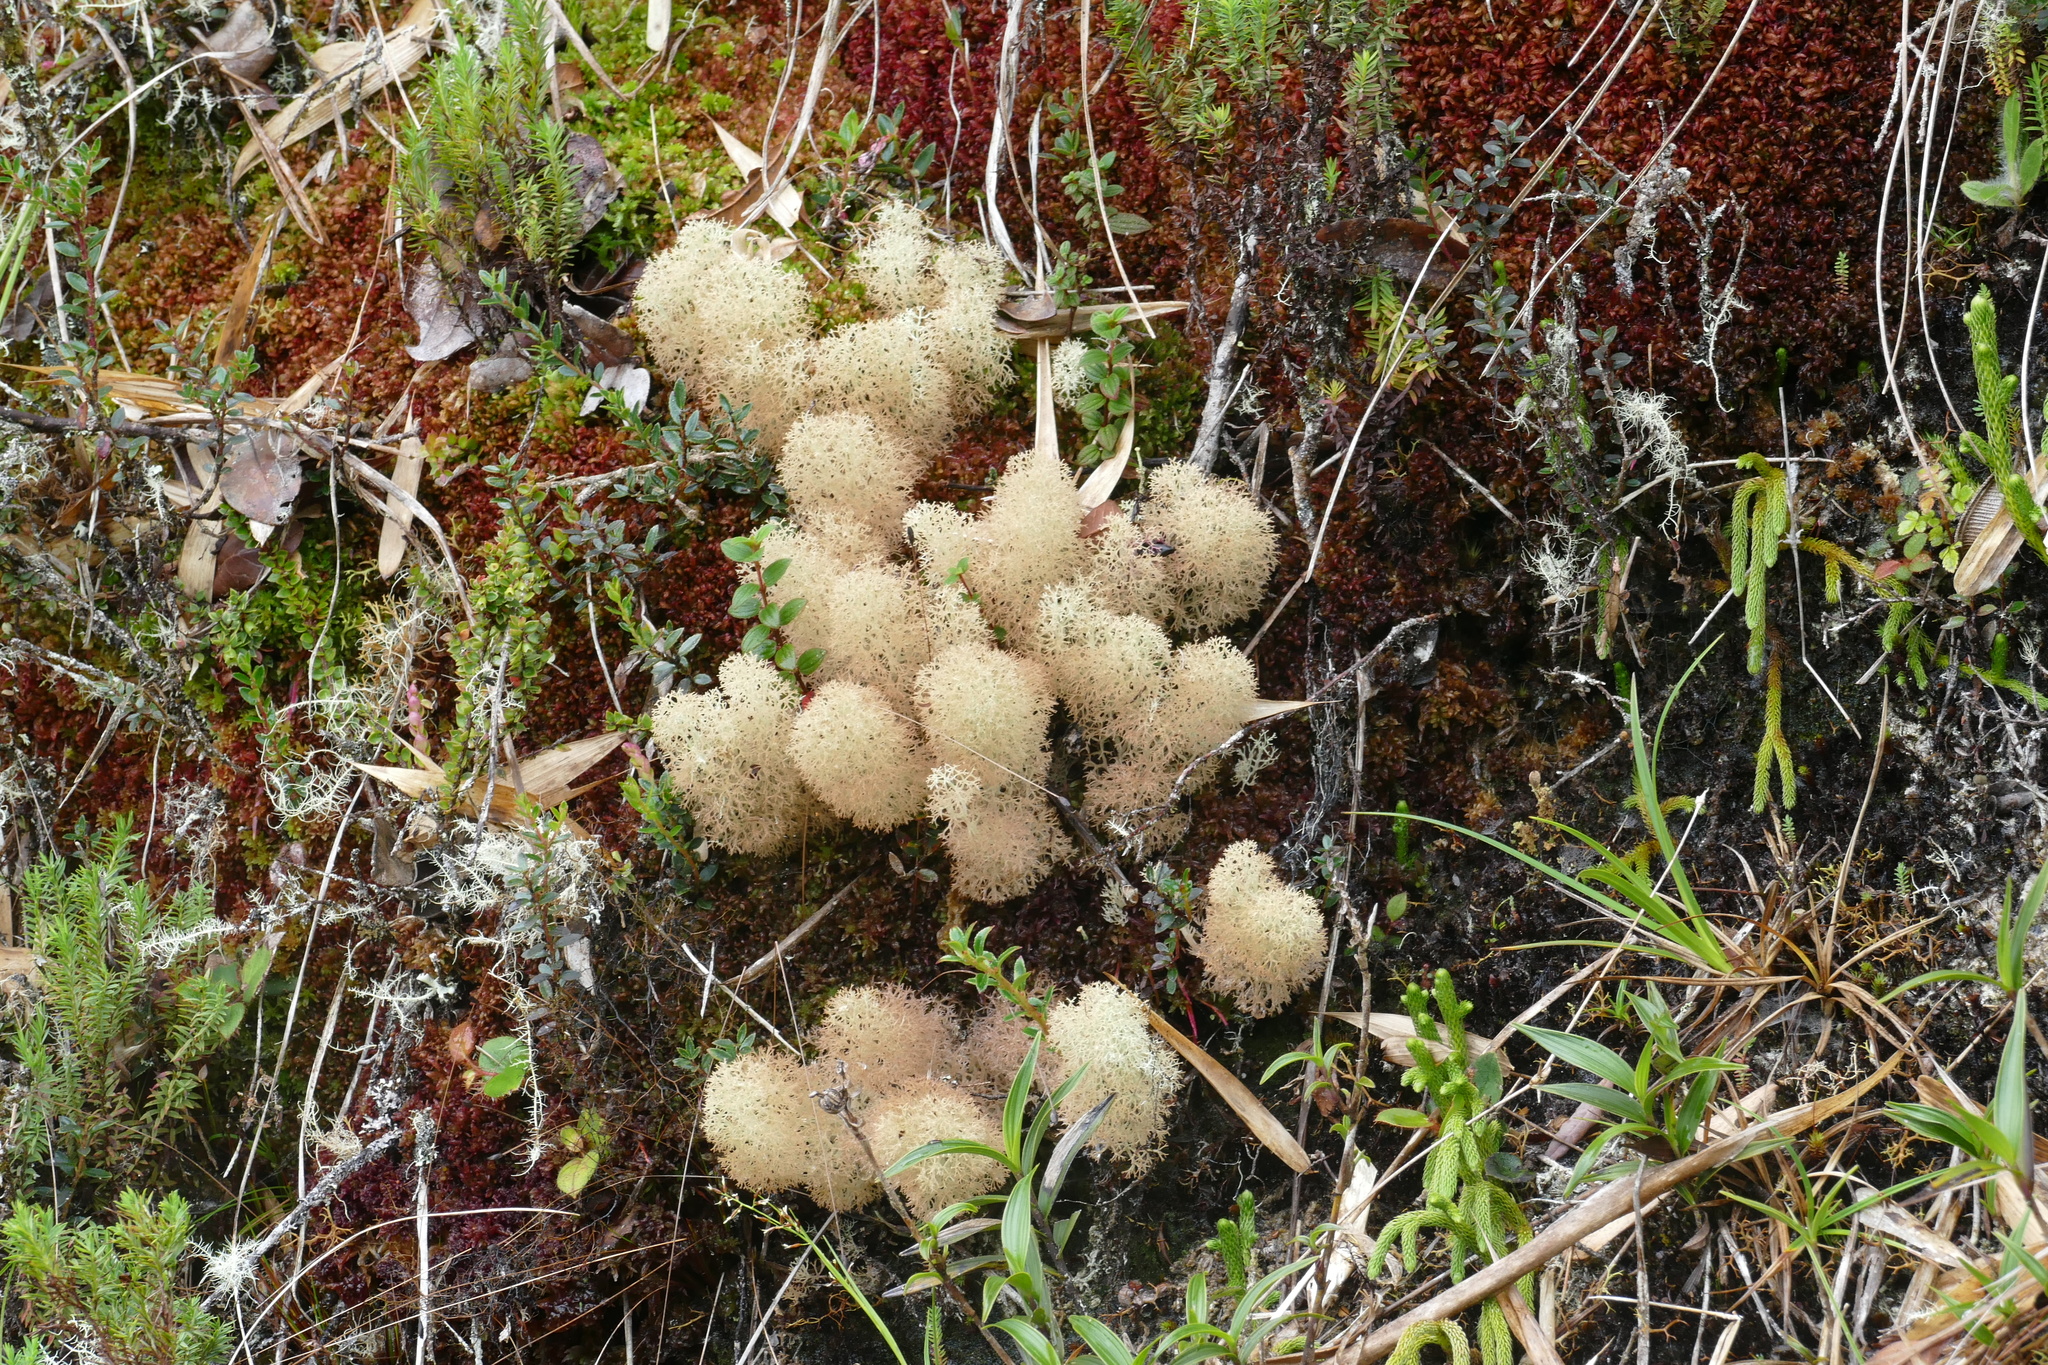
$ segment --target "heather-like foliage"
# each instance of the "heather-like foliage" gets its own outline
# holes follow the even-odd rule
[[[185,1261],[194,1253],[192,1208],[183,1196],[171,1192],[155,1203],[134,1189],[124,1189],[116,1202],[114,1223],[63,1222],[50,1209],[18,1202],[0,1230],[0,1260],[21,1296],[29,1337],[23,1351],[1,1351],[13,1365],[79,1360],[118,1365],[215,1365],[227,1357],[231,1341],[229,1324],[209,1313],[195,1294],[181,1291]]]
[[[20,905],[26,940],[37,956],[40,983],[27,1009],[8,1012],[0,1031],[27,1078],[17,1124],[0,1145],[13,1178],[30,1185],[55,1179],[60,1200],[84,1185],[129,1179],[149,1165],[197,1100],[201,1064],[220,1044],[242,1012],[224,981],[201,970],[198,961],[224,928],[210,913],[211,898],[203,885],[159,899],[133,874],[133,829],[122,821],[93,844],[73,869],[51,856],[34,865],[24,878]]]

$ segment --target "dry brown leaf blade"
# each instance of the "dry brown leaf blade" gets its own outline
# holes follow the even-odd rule
[[[420,799],[444,788],[446,784],[445,776],[442,772],[353,762],[353,766],[363,773],[414,799]]]
[[[212,597],[220,549],[226,537],[225,522],[218,518],[198,518],[189,523],[178,562],[177,579],[181,589],[189,598],[204,603]]]
[[[1168,316],[1187,310],[1186,301],[1154,300],[1133,305],[1128,303],[1083,305],[1061,311],[1045,321],[1025,322],[1019,321],[999,312],[995,315],[994,324],[1000,333],[1016,341],[1057,340],[1070,335],[1091,334],[1094,316],[1116,309],[1124,310],[1126,323],[1135,323]]]
[[[607,732],[519,758],[519,773],[527,794],[544,807],[552,807],[569,798],[575,780],[611,753],[627,737],[625,732]]]
[[[224,317],[214,356],[215,365],[227,366],[244,343],[254,296],[273,243],[286,215],[282,212],[273,214],[259,241],[255,242],[237,277],[237,284]]]
[[[1097,467],[1083,482],[1077,492],[1083,513],[1090,513],[1108,503],[1129,462],[1131,419],[1127,419],[1124,434],[1117,453]]]
[[[429,51],[430,28],[407,25],[390,32],[378,53],[372,54],[369,45],[357,44],[353,59],[330,72],[320,84],[292,101],[262,126],[279,149],[301,141],[355,107],[360,100],[410,76]],[[233,185],[264,156],[264,149],[252,138],[239,155],[229,183]]]
[[[1257,1139],[1295,1172],[1306,1174],[1313,1168],[1310,1158],[1300,1145],[1248,1087],[1197,1043],[1183,1034],[1156,1012],[1148,1009],[1147,1016],[1152,1028],[1190,1064],[1233,1110]]]
[[[381,526],[377,569],[381,578],[391,578],[402,564],[406,545],[405,533],[413,518],[403,505],[393,502]],[[416,438],[407,438],[401,445],[401,452],[394,465],[393,482],[407,494],[416,497],[425,461],[425,446]]]
[[[219,482],[222,500],[255,523],[274,527],[286,521],[303,484],[299,442],[289,433],[270,428],[261,428],[230,438],[229,459]]]
[[[1240,724],[1248,724],[1288,714],[1320,703],[1314,701],[1266,700],[1261,699],[1245,704],[1241,709],[1239,715]]]
[[[282,151],[260,117],[247,101],[237,97],[235,102],[251,132],[252,143],[257,146],[271,173],[286,207],[302,231],[318,245],[327,245],[327,240],[321,229],[310,201],[306,199],[297,174],[285,159]]]
[[[1953,576],[1954,591],[1959,596],[1972,596],[1994,587],[2025,542],[2008,509],[2001,504],[1980,534],[1975,537]],[[2029,483],[2037,500],[2048,494],[2048,461],[2042,461],[2029,472]]]
[[[0,946],[0,992],[4,992],[11,983],[18,981],[24,982],[31,988],[39,986],[41,981],[35,952],[31,949]]]

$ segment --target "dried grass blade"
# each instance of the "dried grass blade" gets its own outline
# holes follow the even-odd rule
[[[1152,1028],[1190,1064],[1217,1092],[1247,1126],[1255,1137],[1295,1172],[1306,1174],[1312,1169],[1310,1157],[1248,1087],[1202,1048],[1154,1011],[1147,1009],[1147,1016]]]
[[[403,505],[394,503],[389,508],[381,526],[377,565],[379,576],[389,580],[402,564],[406,546],[405,532],[412,520],[411,514]],[[392,473],[392,482],[410,497],[416,498],[426,453],[423,443],[416,438],[408,437],[402,443]]]
[[[410,76],[429,51],[429,29],[402,27],[389,33],[379,57],[362,57],[330,75],[304,95],[296,97],[262,126],[279,149],[300,142],[353,108],[362,99]],[[230,182],[231,188],[265,154],[254,138],[239,154]]]
[[[260,241],[255,243],[238,276],[236,288],[224,317],[214,356],[215,365],[224,366],[231,362],[245,338],[253,297],[277,234],[286,215],[280,212],[272,216]]]
[[[1126,303],[1085,305],[1063,310],[1044,321],[1021,322],[998,312],[993,322],[1000,333],[1017,341],[1056,340],[1072,335],[1091,334],[1094,316],[1116,309],[1124,310],[1127,321],[1142,322],[1184,311],[1188,306],[1185,301],[1153,300],[1133,305]]]
[[[421,799],[445,787],[445,775],[437,771],[378,765],[368,765],[357,762],[352,765],[365,774],[396,789],[402,794],[415,799]]]
[[[272,174],[286,208],[304,233],[317,244],[325,246],[327,241],[319,226],[317,218],[299,183],[299,178],[253,108],[244,100],[238,98],[235,102],[251,132],[252,144],[256,145]]]
[[[567,799],[575,779],[611,753],[626,737],[625,732],[608,732],[545,750],[519,759],[518,768],[526,793],[544,807],[552,807]]]
[[[1502,1308],[1510,1330],[1522,1346],[1530,1365],[1565,1365],[1551,1338],[1527,1304],[1518,1288],[1511,1287],[1505,1292],[1494,1297]]]

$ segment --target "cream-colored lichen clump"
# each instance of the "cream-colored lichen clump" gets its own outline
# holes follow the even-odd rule
[[[842,413],[861,414],[929,459],[958,422],[980,410],[1007,371],[1006,344],[987,324],[1004,282],[999,257],[980,245],[935,241],[921,214],[893,204],[875,215],[854,272],[867,286],[874,314],[820,336],[809,305],[810,291],[799,270],[752,249],[729,228],[705,220],[686,224],[671,247],[652,260],[635,291],[635,314],[657,367],[698,394],[718,393],[752,409],[750,421],[770,450],[779,450],[800,416]]]
[[[800,836],[805,809],[813,804],[790,752],[789,739],[799,700],[772,663],[746,655],[733,655],[720,666],[718,686],[707,693],[672,693],[654,708],[650,722],[653,744],[666,764],[671,782],[693,813],[703,834],[724,846],[743,853],[775,853],[789,846]]]
[[[671,698],[655,713],[654,739],[703,835],[738,852],[785,849],[812,818],[882,831],[923,815],[941,823],[955,892],[979,901],[1024,895],[1075,849],[1050,795],[1054,726],[1071,728],[1084,789],[1070,794],[1078,817],[1135,849],[1181,827],[1170,798],[1207,780],[1210,756],[1252,716],[1257,676],[1249,658],[1215,631],[1247,617],[1263,597],[1277,545],[1269,519],[1243,487],[1179,463],[1129,467],[1125,502],[1083,506],[1082,475],[1047,448],[1016,451],[980,504],[913,500],[953,428],[983,407],[1011,367],[993,317],[1003,276],[984,248],[941,240],[915,209],[891,203],[872,215],[844,272],[865,291],[866,314],[820,334],[803,275],[705,223],[690,224],[641,281],[635,309],[656,361],[699,394],[750,404],[789,498],[790,514],[764,529],[761,564],[739,565],[738,581],[754,583],[762,565],[781,564],[769,600],[804,607],[777,629],[786,659],[814,651],[819,667],[799,678],[757,660],[705,697]]]
[[[1084,986],[1072,1000],[1056,1003],[1048,1012],[1047,1082],[1054,1087],[1079,1074],[1080,1080],[1062,1103],[1063,1116],[1072,1123],[1111,1095],[1114,1099],[1091,1139],[1133,1175],[1151,1166],[1164,1139],[1168,1120],[1186,1074],[1179,1060],[1150,1028],[1144,1002],[1117,983],[1099,982]]]
[[[1327,936],[1320,910],[1312,896],[1283,884],[1274,860],[1250,840],[1229,846],[1209,875],[1206,916],[1197,953],[1207,968],[1209,983],[1232,994],[1240,1008],[1255,1017],[1272,1013],[1319,973],[1327,950]]]
[[[880,1174],[906,1153],[930,1141],[967,1137],[1001,1149],[1000,1111],[963,1080],[960,1019],[946,1002],[890,985],[841,989],[829,1002],[807,1066],[786,1054],[755,1051],[719,1063],[704,1086],[703,1127],[728,1178],[760,1194],[800,1188],[829,1209],[842,1210],[869,1203],[881,1193]],[[1002,1187],[1003,1167],[984,1158],[950,1156],[923,1163],[896,1180],[898,1191],[920,1215]]]

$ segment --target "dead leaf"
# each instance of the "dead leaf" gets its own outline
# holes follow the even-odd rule
[[[1442,228],[1413,218],[1397,217],[1382,219],[1360,218],[1341,221],[1316,230],[1318,242],[1356,248],[1363,264],[1367,263],[1385,268],[1410,285],[1429,263],[1423,282],[1429,288],[1446,287],[1470,251],[1460,233],[1442,234]]]
[[[582,207],[579,223],[579,236],[586,234],[600,221],[623,187],[623,180],[607,159],[600,143],[587,133],[573,133],[566,139],[566,150],[574,169],[576,192]]]
[[[486,356],[471,363],[468,371],[467,386],[471,391],[484,394],[500,393],[531,378],[534,372],[532,363],[522,354]]]
[[[1941,1235],[1895,1201],[1885,1200],[1862,1209],[1859,1218],[1865,1228],[1902,1245],[1916,1255],[1946,1268],[1960,1268],[1970,1262],[1950,1239]]]
[[[1418,1037],[1412,1017],[1403,1012],[1374,1012],[1366,1029],[1369,1035],[1381,1042],[1382,1053],[1389,1062],[1402,1067],[1412,1066],[1415,1062],[1406,1044]],[[1467,1034],[1469,1055],[1476,1057],[1496,1050],[1499,1045],[1497,1041],[1478,1034]],[[1356,1028],[1361,1027],[1362,1017],[1358,1012],[1328,1011],[1323,1017]],[[1424,1045],[1439,1063],[1449,1057],[1450,1049],[1447,1044],[1424,1039]]]
[[[434,9],[429,5],[423,22],[414,23],[421,6],[407,14],[407,23],[389,33],[383,40],[329,45],[315,52],[309,60],[326,75],[313,89],[296,98],[263,124],[264,130],[280,149],[305,139],[356,106],[360,100],[410,76],[429,51]],[[253,139],[239,154],[230,181],[230,188],[265,155],[262,147]]]
[[[1129,450],[1125,450],[1100,464],[1083,482],[1078,491],[1080,505],[1083,513],[1091,513],[1099,508],[1107,505],[1128,464]],[[1082,535],[1087,535],[1085,528]]]
[[[457,1064],[467,1070],[477,1070],[472,1059],[478,1040],[476,1027],[473,1021],[465,1019],[450,1030],[444,1045],[446,1053]]]
[[[401,888],[413,885],[417,879],[416,859],[406,848],[395,814],[380,810],[373,818],[372,867],[372,881],[379,886]]]
[[[405,309],[420,330],[421,340],[404,348],[414,361],[423,363],[445,359],[476,341],[477,335],[465,318],[463,310],[451,296],[439,269],[431,257],[426,257],[414,268],[407,282]]]
[[[219,550],[227,534],[224,521],[217,518],[198,518],[189,523],[177,567],[177,579],[181,588],[189,598],[202,602],[210,600],[214,594]]]
[[[765,162],[760,155],[715,120],[713,120],[713,127],[728,157],[744,176],[762,170]]]
[[[41,980],[35,954],[32,949],[0,946],[0,994],[10,993],[23,987],[36,988],[40,986]]]
[[[544,807],[551,807],[572,796],[571,785],[577,778],[612,752],[626,737],[625,732],[609,732],[552,748],[520,759],[518,765],[521,779],[528,795]]]
[[[1217,1092],[1264,1146],[1296,1172],[1306,1174],[1312,1169],[1308,1155],[1250,1089],[1195,1042],[1179,1031],[1156,1012],[1148,1009],[1147,1016],[1152,1028],[1180,1054]]]
[[[201,48],[216,54],[217,66],[242,80],[254,83],[275,64],[277,53],[271,34],[270,23],[249,0],[240,0],[221,27],[199,39]]]
[[[637,413],[643,408],[651,388],[651,374],[645,369],[636,365],[621,364],[604,367],[600,372],[599,379],[586,394],[579,415],[587,416],[601,407],[605,391],[618,391],[630,411]]]
[[[292,434],[269,428],[259,428],[229,437],[227,466],[220,480],[221,499],[254,522],[273,527],[284,523],[302,486],[300,444]]]
[[[795,253],[798,245],[794,238],[771,238],[752,228],[741,227],[735,229],[729,240],[730,249],[743,259],[765,258],[772,263],[779,263]]]
[[[635,348],[630,336],[603,318],[573,303],[563,302],[561,306],[562,315],[573,325],[584,344],[587,358],[601,366],[621,366],[633,357]]]
[[[576,779],[614,750],[626,737],[624,732],[609,732],[521,757],[492,782],[488,775],[478,778],[456,808],[458,813],[474,817],[488,789],[490,797],[490,821],[501,824],[525,824],[520,812],[520,792],[542,809],[552,809],[590,789],[573,785]],[[407,796],[418,800],[445,790],[447,779],[441,767],[427,759],[428,767],[411,768],[355,763],[358,770]]]
[[[245,343],[251,306],[273,243],[286,215],[281,211],[272,215],[267,228],[252,246],[251,251],[238,273],[236,287],[224,317],[214,356],[215,365],[226,366]]]
[[[282,150],[248,101],[238,98],[234,101],[251,131],[253,145],[257,146],[271,173],[287,209],[302,231],[317,244],[325,246],[327,242],[310,201],[306,199],[301,178],[285,158]]]
[[[1958,596],[1971,596],[1993,587],[2016,556],[2023,542],[2021,533],[2001,501],[1973,542],[1953,575],[1954,590]],[[2033,467],[2027,478],[2037,501],[2048,495],[2048,459]],[[1974,510],[1982,520],[1985,510],[1973,506]]]
[[[1058,310],[1055,296],[1052,292],[1016,291],[1006,297],[999,307],[1002,313],[1016,321],[1026,323],[1042,322],[1051,318]]]
[[[1261,699],[1245,704],[1239,712],[1239,722],[1243,725],[1291,713],[1321,703],[1307,700],[1293,701],[1265,700]]]

